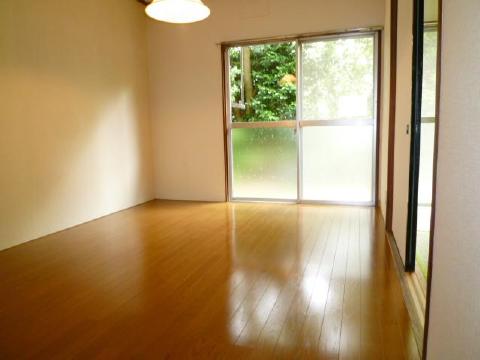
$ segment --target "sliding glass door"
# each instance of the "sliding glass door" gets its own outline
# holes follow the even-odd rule
[[[432,202],[432,194],[435,140],[436,114],[436,99],[437,53],[438,31],[436,23],[428,23],[424,25],[423,40],[423,63],[422,86],[422,95],[420,137],[419,171],[418,186],[417,221],[415,255],[416,270],[425,284],[428,274],[428,264]]]
[[[414,12],[413,55],[414,66],[413,71],[413,100],[411,130],[409,194],[407,225],[407,239],[405,266],[406,270],[416,273],[424,291],[426,291],[428,278],[431,235],[431,223],[433,200],[437,122],[437,101],[439,94],[437,78],[438,74],[437,63],[440,56],[438,42],[439,42],[438,11],[441,6],[437,0],[415,2]]]
[[[229,48],[228,55],[230,102],[228,109],[229,113],[230,182],[230,195],[232,199],[263,200],[297,200],[297,155],[296,104],[297,100],[296,71],[297,65],[296,58],[297,46],[296,42],[283,42],[285,43],[267,44]]]
[[[302,173],[302,199],[328,202],[373,203],[374,195],[376,91],[375,40],[373,35],[334,37],[300,43],[301,51],[301,81]]]
[[[310,201],[328,203],[349,203],[373,205],[375,196],[375,168],[376,148],[375,143],[377,96],[376,86],[377,60],[377,33],[357,33],[269,44],[230,47],[226,53],[228,77],[227,140],[229,155],[229,194],[231,200],[251,200]]]

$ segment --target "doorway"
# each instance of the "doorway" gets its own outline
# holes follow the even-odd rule
[[[226,141],[228,157],[228,199],[236,201],[271,201],[374,205],[376,197],[377,110],[378,98],[377,84],[378,78],[378,31],[361,31],[357,32],[291,39],[287,41],[257,42],[250,44],[234,44],[224,48],[226,103]]]

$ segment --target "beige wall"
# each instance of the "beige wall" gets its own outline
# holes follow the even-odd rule
[[[392,228],[401,257],[405,262],[406,244],[406,234],[408,207],[409,175],[410,151],[410,131],[407,135],[406,127],[411,123],[412,67],[412,61],[413,39],[412,31],[413,17],[413,1],[409,0],[398,0],[397,65],[396,104],[395,133],[394,162],[394,190]]]
[[[102,0],[41,0],[1,0],[0,8],[0,249],[14,245],[145,201],[153,197],[150,128],[149,123],[145,23],[142,6],[134,1]]]
[[[480,33],[477,28],[480,17],[480,2],[476,0],[443,0],[442,76],[440,110],[437,201],[432,280],[432,291],[428,349],[428,358],[437,360],[458,359],[467,360],[480,359],[480,265],[480,244],[479,240],[480,228],[479,214],[480,194],[478,189],[480,176],[480,153],[479,149],[480,137]]]
[[[296,1],[286,0],[205,0],[212,11],[211,17],[204,22],[188,25],[172,25],[149,21],[149,42],[151,77],[151,98],[154,133],[156,184],[156,194],[157,198],[224,201],[224,163],[223,140],[221,59],[218,43],[224,41],[369,26],[384,25],[384,0],[344,0],[328,1],[300,0]]]

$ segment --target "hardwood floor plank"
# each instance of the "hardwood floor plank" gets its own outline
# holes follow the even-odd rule
[[[360,261],[360,242],[358,218],[360,209],[354,209],[349,213],[348,230],[348,245],[346,278],[342,319],[342,324],[340,338],[340,344],[339,359],[353,359],[357,357],[360,352],[361,326],[361,294]]]
[[[338,214],[339,234],[337,248],[333,264],[331,279],[322,327],[321,334],[319,341],[319,352],[326,358],[338,358],[339,352],[340,339],[343,310],[347,263],[348,259],[348,210],[344,210],[345,214]]]
[[[419,359],[418,351],[394,266],[378,216],[374,208],[276,204],[206,203],[154,201],[0,252],[0,358],[149,358],[266,359],[270,358]]]

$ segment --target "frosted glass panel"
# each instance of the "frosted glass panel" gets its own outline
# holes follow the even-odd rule
[[[302,93],[303,97],[302,106],[302,119],[307,120],[361,119],[372,119],[374,112],[374,37],[359,37],[325,40],[303,44],[302,49]]]
[[[243,129],[232,129],[233,161],[232,197],[238,198],[285,199],[297,199],[297,162],[296,137],[293,129],[285,128],[241,128]]]
[[[421,123],[421,137],[419,178],[418,199],[418,203],[422,205],[431,205],[432,199],[433,170],[434,158],[434,147],[435,127],[435,123]]]
[[[362,202],[369,202],[373,200],[372,188],[373,180],[373,126],[319,126],[303,128],[303,199],[308,200]]]
[[[436,77],[437,49],[437,32],[434,28],[424,32],[424,43],[423,66],[422,104],[422,117],[435,117],[436,93]]]

